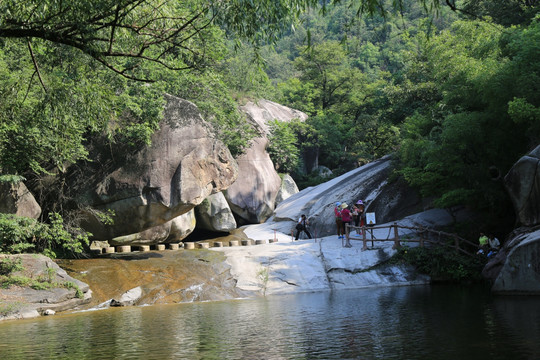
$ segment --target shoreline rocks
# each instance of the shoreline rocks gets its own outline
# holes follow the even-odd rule
[[[5,289],[0,289],[0,320],[6,320],[32,318],[42,315],[49,315],[57,312],[69,310],[90,302],[92,297],[92,292],[87,284],[70,276],[51,259],[43,255],[33,254],[21,254],[19,255],[0,255],[0,260],[9,259],[13,261],[20,261],[23,269],[12,272],[10,276],[43,282],[44,290],[37,290],[27,286],[12,285]]]

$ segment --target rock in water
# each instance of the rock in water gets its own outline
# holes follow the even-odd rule
[[[110,305],[111,306],[119,307],[122,306],[131,306],[135,304],[142,296],[142,290],[140,286],[137,287],[129,290],[123,294],[122,295],[119,300],[113,299],[111,300]]]

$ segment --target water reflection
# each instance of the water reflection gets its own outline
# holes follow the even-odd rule
[[[64,315],[28,321],[0,323],[0,359],[143,359],[497,359],[540,359],[540,307],[538,298],[492,297],[485,289],[442,286],[418,287],[387,288],[266,297],[259,299],[115,309]]]

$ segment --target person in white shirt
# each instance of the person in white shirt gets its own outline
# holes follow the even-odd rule
[[[490,248],[490,249],[494,250],[498,250],[500,246],[500,243],[498,239],[492,234],[490,235],[489,236],[488,241]]]

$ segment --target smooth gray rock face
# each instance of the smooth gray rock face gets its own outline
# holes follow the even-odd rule
[[[140,150],[118,168],[114,168],[99,179],[85,192],[78,195],[76,200],[81,207],[88,206],[101,210],[114,210],[114,225],[106,226],[99,222],[93,212],[87,212],[87,221],[83,224],[84,228],[92,233],[96,240],[106,240],[140,232],[162,225],[183,214],[187,213],[211,194],[222,191],[236,180],[238,173],[238,168],[228,149],[221,141],[214,138],[209,124],[205,122],[196,106],[190,102],[166,94],[167,104],[164,111],[164,118],[160,123],[160,128],[152,137],[152,145]]]
[[[275,199],[281,185],[281,179],[275,170],[272,162],[266,150],[267,140],[264,138],[257,138],[251,141],[251,147],[237,159],[239,170],[239,175],[238,180],[229,187],[224,193],[225,196],[233,213],[239,217],[243,224],[250,223],[261,223],[271,216],[275,206]]]
[[[161,225],[156,226],[139,233],[126,235],[114,238],[108,241],[110,245],[114,246],[123,245],[152,245],[160,243],[168,243],[181,241],[192,233],[195,228],[196,223],[194,210],[191,210],[186,213],[175,218]]]
[[[522,157],[510,170],[504,179],[506,187],[513,203],[516,215],[519,223],[525,226],[534,226],[540,224],[540,146],[539,146],[526,156]]]
[[[131,306],[137,303],[137,302],[142,296],[142,289],[140,286],[129,290],[123,294],[122,295],[119,300],[113,299],[111,300],[110,305],[111,306],[116,307],[127,306]]]
[[[275,203],[277,205],[291,196],[299,192],[299,190],[295,182],[292,177],[288,174],[284,174],[282,178],[282,181],[280,189],[276,197]]]
[[[238,217],[240,224],[259,223],[263,222],[271,216],[275,206],[276,197],[281,187],[281,181],[266,150],[268,142],[267,137],[269,130],[268,122],[275,120],[286,122],[296,118],[303,120],[307,118],[306,114],[266,100],[261,100],[256,104],[251,102],[241,107],[261,135],[252,140],[250,148],[238,158],[239,174],[238,179],[224,193],[232,211]]]
[[[0,183],[0,213],[5,213],[37,219],[41,213],[41,208],[31,193],[27,188],[23,182],[19,182],[16,184],[12,184]]]
[[[297,221],[302,214],[306,215],[310,223],[310,231],[320,237],[332,235],[337,233],[334,214],[334,209],[336,202],[346,202],[349,206],[349,210],[360,198],[366,205],[366,212],[374,212],[377,224],[393,221],[422,211],[420,199],[417,193],[405,184],[398,181],[388,182],[391,171],[391,157],[384,157],[349,172],[320,185],[304,189],[280,203],[275,210],[273,220],[277,222],[286,221]]]
[[[222,232],[229,232],[236,229],[237,225],[232,212],[222,192],[208,196],[200,205],[195,208],[195,212],[197,221],[197,227],[200,228],[211,231]]]
[[[247,114],[249,118],[260,130],[262,134],[267,135],[269,134],[269,128],[268,123],[274,120],[277,120],[281,122],[289,122],[294,119],[298,119],[304,122],[308,117],[308,115],[302,112],[268,100],[260,99],[257,103],[249,102],[246,105],[242,106],[242,110]]]
[[[492,291],[499,293],[540,294],[540,229],[533,231],[520,234],[509,240],[500,254],[500,259],[496,259],[495,262],[498,260],[502,262],[502,266],[493,284]]]

